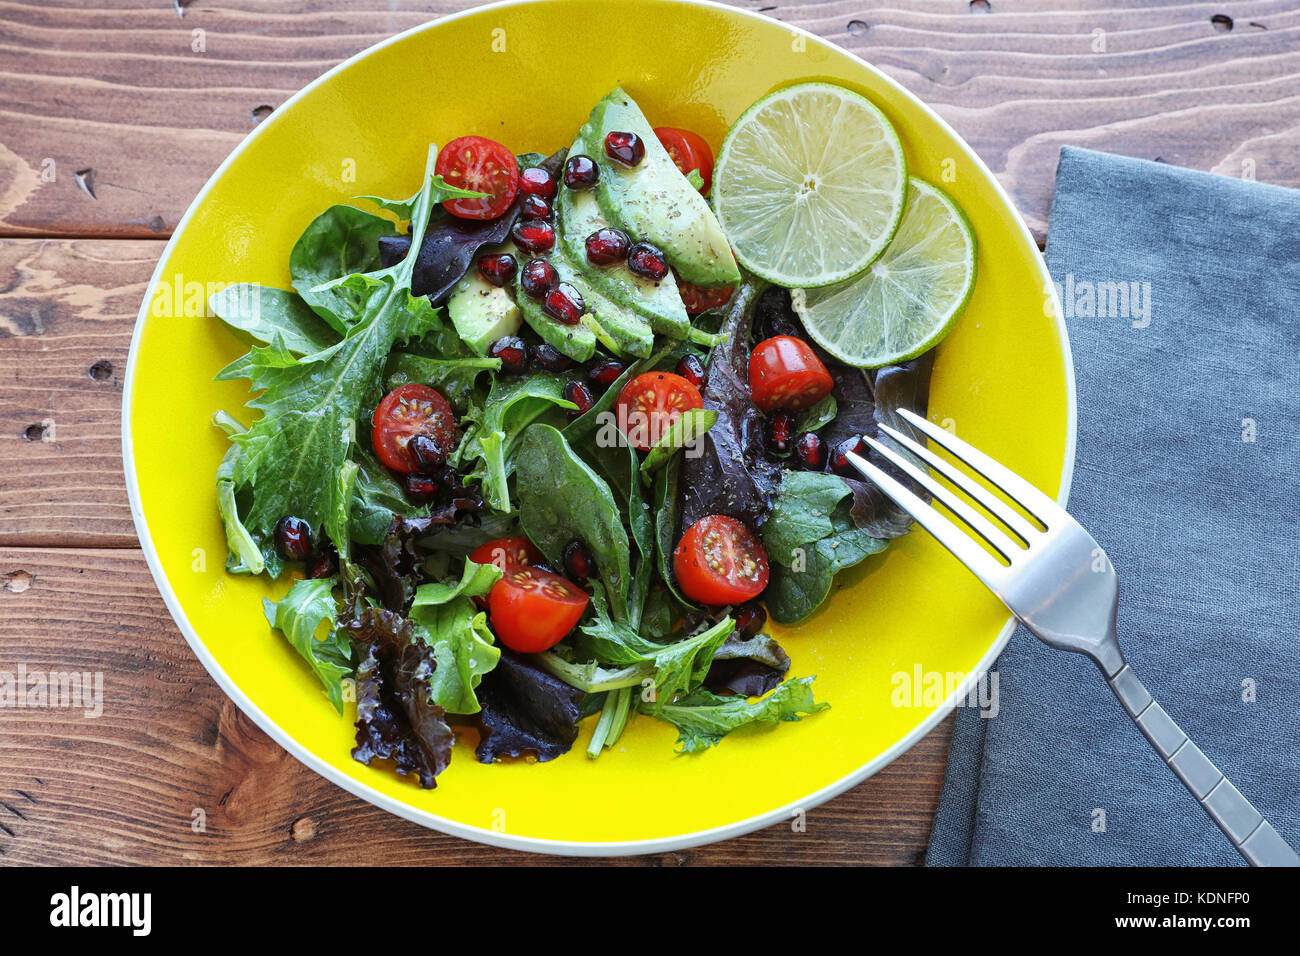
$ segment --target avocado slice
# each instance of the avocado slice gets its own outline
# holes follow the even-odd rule
[[[671,273],[659,282],[636,275],[623,263],[606,266],[594,266],[587,260],[585,244],[587,237],[611,224],[602,212],[593,192],[562,188],[556,203],[556,215],[561,245],[565,256],[594,290],[611,301],[645,318],[654,331],[679,340],[689,335],[690,323],[675,278]],[[570,155],[588,153],[587,138],[591,127],[585,125],[570,150]]]
[[[651,354],[654,342],[654,332],[644,319],[610,301],[593,288],[576,266],[558,251],[552,253],[548,260],[556,269],[561,281],[572,284],[583,297],[586,310],[580,324],[588,329],[603,346],[616,355],[642,358]],[[543,314],[543,318],[555,324],[553,320]]]
[[[453,289],[447,303],[448,314],[460,338],[479,355],[486,355],[490,345],[499,338],[516,334],[522,322],[522,316],[515,300],[513,289],[495,286],[484,279],[477,270],[477,256],[475,263]],[[507,242],[502,245],[483,250],[481,255],[510,254],[519,260],[519,252],[512,242]]]
[[[546,315],[540,302],[530,297],[524,292],[519,277],[522,273],[522,262],[520,272],[516,278],[516,299],[523,319],[542,339],[573,360],[583,362],[591,358],[595,351],[597,340],[596,335],[586,323],[571,326],[565,325]]]
[[[703,287],[738,285],[740,278],[738,266],[722,229],[706,200],[678,169],[636,103],[618,87],[593,108],[587,140],[601,173],[595,190],[599,208],[610,222],[619,226],[637,241],[645,241],[659,247],[684,280]],[[633,132],[643,140],[646,155],[640,164],[630,169],[609,160],[600,146],[611,131]]]

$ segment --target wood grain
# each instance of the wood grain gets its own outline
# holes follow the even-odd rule
[[[134,322],[150,275],[165,243],[155,240],[0,239],[0,464],[0,544],[25,546],[137,547],[123,481],[120,430],[121,383]]]
[[[102,672],[103,713],[95,719],[76,709],[0,709],[0,862],[8,864],[446,864],[539,863],[549,858],[479,846],[402,821],[348,794],[298,763],[240,713],[208,677],[167,616],[141,554],[134,550],[28,549],[0,548],[0,671]],[[848,793],[807,813],[805,833],[784,824],[713,846],[619,862],[642,865],[738,865],[764,861],[790,863],[917,864],[925,845],[937,797],[948,736],[947,722],[904,757]],[[195,831],[196,810],[202,813],[203,831]]]
[[[876,6],[853,0],[783,4],[736,0],[732,4],[805,27],[864,57],[919,95],[955,127],[996,172],[1041,242],[1059,146],[1079,145],[1287,185],[1300,185],[1300,12],[1290,0],[1153,4],[1122,0],[1084,2],[931,0]],[[182,19],[167,0],[86,7],[78,0],[0,1],[0,125],[0,230],[4,233],[149,237],[167,235],[213,169],[255,124],[261,107],[274,107],[326,69],[390,34],[470,5],[452,0],[363,0],[356,2],[224,0],[187,6]],[[75,173],[93,169],[93,199]],[[202,30],[204,52],[194,52],[194,30]],[[1211,22],[1226,12],[1233,29]]]

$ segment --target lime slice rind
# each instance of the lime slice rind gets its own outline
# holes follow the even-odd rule
[[[719,151],[712,188],[713,207],[741,264],[752,273],[771,282],[795,289],[837,284],[863,271],[883,252],[901,222],[907,187],[907,163],[900,139],[884,114],[867,99],[851,91],[825,83],[805,83],[779,90],[755,102],[733,125]]]
[[[909,181],[908,199],[900,224],[884,253],[856,278],[831,286],[795,290],[791,298],[809,336],[836,359],[860,367],[877,367],[917,357],[936,345],[950,330],[972,295],[976,274],[976,243],[970,224],[962,210],[941,189],[915,178]]]

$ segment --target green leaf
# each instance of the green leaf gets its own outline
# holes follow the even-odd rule
[[[595,660],[579,663],[568,660],[557,651],[553,650],[530,656],[532,661],[544,670],[587,694],[594,694],[629,687],[639,687],[645,679],[653,676],[654,668],[651,661],[619,668],[604,668]]]
[[[608,484],[576,454],[560,432],[548,425],[533,424],[524,432],[517,459],[520,518],[526,534],[556,568],[562,566],[563,547],[576,537],[591,551],[616,620],[627,617],[630,580],[630,546],[620,513]]]
[[[240,518],[236,495],[234,476],[235,464],[240,452],[239,446],[233,443],[225,454],[217,470],[216,481],[218,510],[226,535],[228,547],[227,570],[232,573],[258,574],[265,570],[267,563],[260,546]],[[248,430],[229,414],[219,410],[211,419],[214,425],[223,429],[229,437]]]
[[[333,582],[329,577],[296,581],[282,600],[276,603],[264,598],[264,611],[271,626],[281,631],[325,686],[329,700],[339,714],[343,712],[341,679],[353,673],[352,645],[345,631],[336,627],[337,605],[332,592]],[[326,622],[331,626],[326,636],[318,638],[317,633]]]
[[[789,470],[783,477],[781,490],[771,515],[760,532],[771,563],[771,579],[764,597],[766,607],[773,620],[782,624],[796,623],[811,615],[827,599],[836,573],[887,547],[888,541],[869,536],[857,528],[850,514],[851,500],[848,487],[834,475]]]
[[[311,308],[341,335],[371,306],[370,296],[379,294],[375,287],[352,288],[340,286],[318,289],[323,284],[349,275],[372,272],[381,266],[378,244],[379,238],[398,235],[397,229],[391,221],[348,205],[335,204],[314,219],[296,243],[290,255],[290,269],[293,287]]]
[[[386,468],[382,467],[364,443],[354,449],[354,458],[358,468],[349,517],[348,536],[351,542],[374,546],[381,545],[395,515],[410,518],[422,517],[428,514],[428,505],[414,505],[407,497],[401,485]]]
[[[339,334],[327,324],[294,292],[247,283],[240,283],[225,288],[209,297],[209,309],[241,338],[269,345],[278,337],[284,348],[302,356],[325,350],[339,340]]]
[[[812,431],[817,431],[835,419],[838,413],[838,405],[835,396],[829,393],[819,402],[800,413],[797,421],[796,432],[800,433]]]
[[[462,462],[480,459],[482,463],[475,471],[482,483],[485,500],[496,511],[508,512],[512,509],[508,480],[514,470],[517,454],[525,429],[552,409],[575,409],[576,405],[563,397],[564,378],[546,372],[519,378],[499,376],[494,383],[482,410],[465,420],[474,424],[472,434],[468,429],[459,454]]]
[[[686,411],[679,418],[650,450],[641,465],[641,475],[647,480],[681,449],[686,448],[698,451],[699,447],[697,444],[716,422],[720,414],[715,410],[700,408]]]
[[[582,656],[590,655],[608,666],[631,667],[647,664],[653,665],[654,701],[643,701],[653,711],[682,694],[688,693],[700,685],[707,674],[715,654],[735,628],[734,620],[728,617],[700,632],[669,643],[662,644],[648,640],[628,625],[610,619],[601,602],[593,599],[594,620],[581,626],[579,633],[573,640],[575,652]]]
[[[408,616],[421,639],[433,649],[437,665],[430,677],[430,702],[453,714],[474,714],[481,709],[475,692],[483,676],[497,665],[501,653],[487,624],[486,614],[477,610],[471,601],[472,597],[485,597],[501,576],[501,571],[492,566],[466,561],[460,581],[456,583],[437,582],[423,585],[417,590]]]
[[[657,560],[660,576],[676,599],[687,609],[698,610],[698,606],[684,596],[678,587],[672,568],[681,501],[679,490],[679,474],[681,458],[673,458],[656,476],[654,491],[654,504]]]
[[[480,357],[433,358],[402,352],[392,356],[389,362],[386,388],[391,390],[409,383],[425,384],[438,389],[461,416],[465,415],[472,407],[479,377],[485,372],[495,372],[501,368],[501,359]]]
[[[678,753],[696,753],[718,744],[725,735],[740,728],[775,724],[781,721],[795,721],[828,708],[828,704],[815,702],[812,690],[812,677],[787,680],[765,697],[753,702],[741,697],[722,698],[702,688],[675,703],[665,705],[657,711],[640,708],[676,725],[679,733]]]
[[[435,174],[428,188],[434,204],[439,204],[451,199],[462,198],[486,198],[488,194],[464,189],[448,184],[442,176]],[[370,195],[357,196],[353,199],[372,202],[402,220],[410,220],[415,205],[422,193],[418,192],[407,200],[392,200]]]
[[[686,180],[698,191],[702,191],[704,187],[704,180],[702,175],[698,169],[693,169],[686,173]]]

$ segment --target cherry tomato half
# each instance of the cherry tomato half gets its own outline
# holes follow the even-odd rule
[[[638,376],[626,384],[619,395],[616,406],[619,426],[631,445],[641,451],[649,451],[678,420],[684,411],[703,407],[703,399],[697,387],[681,375],[665,372],[648,372]]]
[[[714,156],[707,142],[699,135],[689,130],[671,127],[659,127],[654,130],[656,135],[682,173],[686,174],[693,170],[698,170],[702,180],[701,193],[707,195],[711,186],[711,182],[714,165]]]
[[[754,402],[761,410],[768,411],[778,408],[797,410],[811,407],[831,392],[835,383],[825,366],[805,341],[792,336],[778,335],[758,343],[752,351],[749,366],[749,384]]]
[[[479,564],[490,564],[504,572],[510,567],[518,565],[526,566],[543,563],[544,559],[539,550],[525,537],[507,537],[486,542],[475,549],[469,554],[469,560]]]
[[[732,287],[702,288],[683,281],[679,277],[677,285],[687,314],[691,316],[696,316],[713,309],[719,308],[729,301],[734,291]]]
[[[590,597],[576,585],[559,575],[542,569],[525,565],[515,565],[507,569],[488,594],[488,609],[492,630],[505,646],[519,653],[537,653],[551,648],[569,633],[581,618]]]
[[[458,218],[476,220],[490,220],[502,215],[513,203],[519,191],[519,168],[515,157],[504,145],[483,137],[467,136],[450,141],[437,156],[435,171],[451,186],[488,194],[487,198],[478,199],[460,198],[446,201],[442,204],[447,211]]]
[[[678,585],[688,598],[709,605],[725,605],[745,602],[758,596],[767,586],[770,573],[767,555],[758,537],[740,519],[712,514],[700,519],[688,529],[674,550],[673,565]]]
[[[428,386],[413,383],[401,386],[388,394],[375,410],[372,422],[372,441],[375,454],[385,466],[400,473],[409,474],[416,472],[419,466],[413,451],[407,445],[417,435],[429,436],[447,453],[453,449],[455,418],[451,405],[438,391]]]

